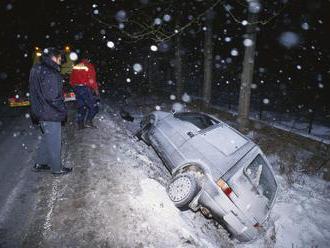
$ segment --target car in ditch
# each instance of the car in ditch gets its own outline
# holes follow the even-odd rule
[[[220,120],[205,113],[197,112],[188,112],[172,113],[160,111],[154,111],[148,115],[141,121],[139,129],[135,135],[154,148],[172,175],[172,178],[167,187],[167,192],[170,198],[178,208],[196,211],[200,210],[205,216],[214,218],[240,241],[249,241],[258,237],[264,230],[263,226],[266,222],[276,198],[278,187],[272,168],[266,157],[259,147],[247,137]]]

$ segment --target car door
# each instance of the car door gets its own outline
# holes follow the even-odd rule
[[[176,138],[177,142],[176,145],[177,147],[170,156],[172,161],[175,166],[181,165],[183,163],[192,159],[196,159],[196,154],[200,154],[196,147],[199,147],[199,149],[203,149],[198,145],[193,147],[189,147],[185,146],[186,143],[190,144],[194,143],[193,140],[198,136],[200,132],[218,123],[218,121],[214,120],[210,117],[202,113],[196,113],[186,112],[184,113],[179,113],[173,116],[177,123],[177,130],[180,135],[177,135],[178,138]]]
[[[171,116],[168,117],[163,119],[156,124],[150,131],[150,141],[151,139],[153,145],[157,152],[165,162],[167,167],[171,170],[173,167],[173,160],[171,159],[171,155],[177,148],[181,143],[182,142],[184,142],[178,132],[175,124],[171,123]]]

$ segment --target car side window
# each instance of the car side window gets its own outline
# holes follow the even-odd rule
[[[211,126],[220,123],[206,115],[193,113],[192,114],[186,113],[179,113],[174,115],[177,118],[183,121],[186,121],[191,123],[197,127],[202,130],[207,128]]]

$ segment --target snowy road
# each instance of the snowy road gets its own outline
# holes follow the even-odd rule
[[[25,116],[25,111],[9,110],[10,114],[15,113],[11,120],[1,122],[1,172],[0,247],[146,247],[231,247],[232,243],[226,231],[215,226],[212,220],[207,220],[200,214],[195,214],[189,211],[183,213],[176,209],[167,196],[164,186],[170,176],[153,150],[135,139],[117,114],[108,108],[98,117],[97,124],[100,129],[79,131],[69,124],[65,127],[64,136],[63,156],[65,165],[75,168],[72,174],[56,178],[46,173],[32,173],[31,168],[38,140],[38,131],[30,127],[30,121]],[[208,234],[219,238],[209,240]]]
[[[280,195],[272,213],[270,224],[264,237],[247,244],[240,244],[235,240],[231,240],[225,230],[211,220],[205,219],[201,214],[190,211],[182,212],[175,208],[164,190],[170,175],[152,148],[134,138],[133,134],[144,111],[149,111],[157,104],[153,102],[139,107],[136,103],[124,107],[136,117],[135,122],[126,122],[120,118],[118,104],[109,101],[103,107],[96,120],[97,130],[86,129],[79,131],[69,122],[64,129],[63,161],[66,166],[75,168],[71,174],[56,178],[49,174],[34,173],[30,170],[38,140],[38,130],[31,129],[23,111],[11,110],[4,113],[13,117],[1,120],[0,160],[0,247],[243,247],[327,247],[329,243],[330,222],[328,212],[330,207],[329,196],[329,183],[312,177],[302,176],[303,180],[289,186],[284,178],[278,174],[278,157],[275,153],[269,157],[274,166],[280,185]]]
[[[24,241],[24,234],[28,233],[31,224],[35,218],[37,201],[38,201],[38,190],[41,185],[41,180],[40,175],[36,174],[31,171],[31,166],[34,147],[36,147],[38,140],[36,139],[38,132],[30,127],[30,123],[25,116],[27,109],[15,109],[1,108],[0,131],[0,185],[0,246],[9,247],[16,247]]]

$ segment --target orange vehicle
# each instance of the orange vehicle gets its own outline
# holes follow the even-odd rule
[[[11,107],[15,107],[30,106],[30,101],[27,99],[16,97],[12,97],[8,99],[9,105]]]

